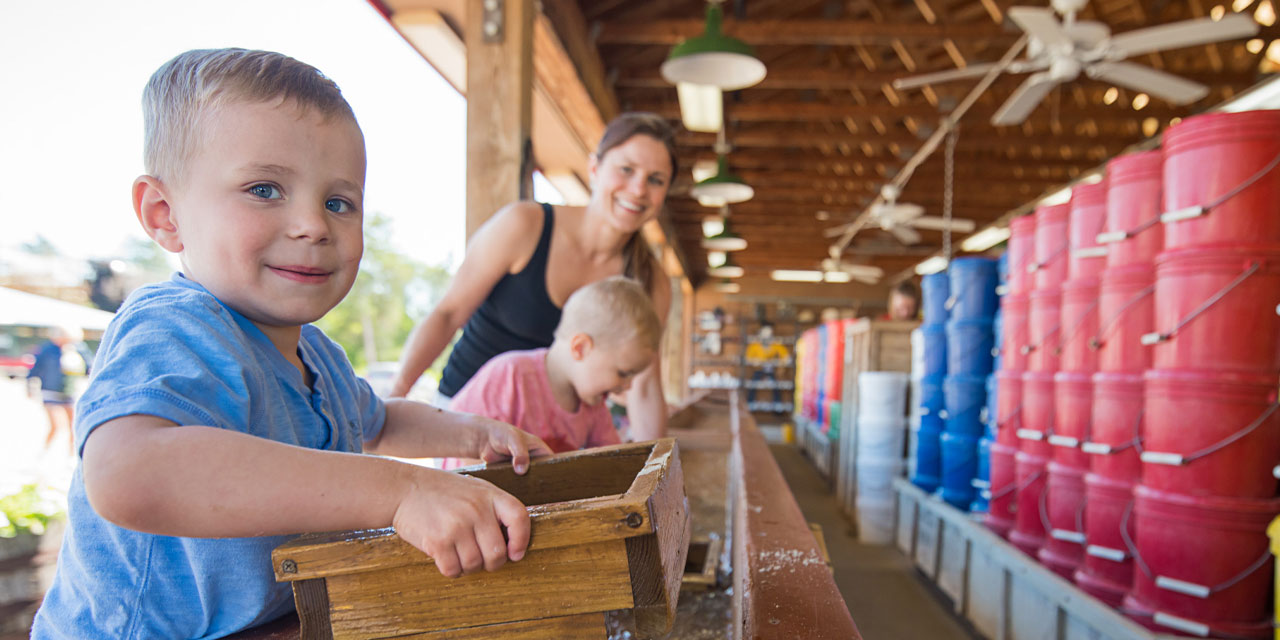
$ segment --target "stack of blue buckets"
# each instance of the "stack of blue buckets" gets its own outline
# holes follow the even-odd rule
[[[912,449],[909,464],[911,482],[927,492],[934,492],[941,484],[941,464],[940,437],[944,429],[944,380],[947,373],[947,355],[946,324],[949,314],[947,307],[950,289],[949,277],[946,271],[927,275],[922,280],[923,324],[913,332],[912,400],[913,406],[910,421]]]
[[[947,273],[925,277],[924,284],[925,323],[921,328],[925,350],[925,369],[920,385],[921,425],[918,433],[916,472],[911,481],[927,491],[939,488],[941,499],[967,512],[980,494],[973,483],[979,472],[979,442],[987,432],[987,384],[994,367],[995,317],[998,307],[997,287],[998,267],[995,259],[975,257],[953,259]],[[947,293],[939,304],[938,296],[944,285]],[[945,364],[938,366],[939,352]],[[937,275],[945,277],[945,286]]]
[[[999,348],[1003,341],[1003,329],[1002,314],[997,306],[993,324],[994,346],[992,353],[994,358],[992,369],[986,380],[986,405],[983,416],[984,434],[978,444],[978,459],[977,476],[971,481],[977,495],[970,506],[970,511],[975,514],[984,514],[988,511],[991,494],[990,487],[990,447],[996,436],[997,394],[996,372],[1001,369],[1001,355]],[[998,296],[1002,296],[1008,279],[1008,253],[1004,252],[997,261],[998,286],[996,292]]]

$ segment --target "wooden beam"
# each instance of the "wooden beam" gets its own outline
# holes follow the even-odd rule
[[[582,82],[598,108],[601,118],[607,122],[619,113],[618,101],[613,89],[606,81],[605,67],[593,40],[586,20],[577,2],[573,0],[541,0],[540,5],[544,15],[550,22],[578,72]]]
[[[467,45],[467,171],[466,226],[468,238],[501,207],[525,195],[532,173],[532,158],[528,153],[532,116],[533,0],[498,0],[503,17],[500,40],[487,42],[484,30],[484,5],[494,0],[467,0],[467,23],[464,34]]]
[[[723,24],[723,32],[753,45],[793,45],[800,46],[829,45],[844,46],[864,44],[889,44],[893,39],[933,42],[948,38],[955,40],[977,40],[1011,43],[1018,37],[994,25],[980,24],[976,25],[901,23],[877,23],[873,21],[844,19],[789,19],[773,20],[765,19],[741,21],[726,19]],[[603,24],[598,42],[603,45],[641,45],[650,44],[673,45],[703,32],[706,25],[702,18],[625,23],[611,22]]]

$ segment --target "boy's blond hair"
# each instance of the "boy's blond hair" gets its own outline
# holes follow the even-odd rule
[[[555,335],[556,339],[567,339],[580,332],[589,336],[598,344],[614,345],[630,340],[636,340],[648,348],[657,351],[662,335],[662,326],[649,295],[637,281],[621,276],[615,276],[586,285],[574,292],[566,302]]]
[[[337,116],[355,121],[354,114],[336,84],[314,67],[279,53],[235,48],[187,51],[166,62],[151,77],[143,92],[144,132],[144,165],[148,174],[165,181],[180,181],[184,176],[184,164],[200,143],[204,120],[220,106],[232,101],[259,102],[294,102],[301,108],[314,110],[327,118]]]

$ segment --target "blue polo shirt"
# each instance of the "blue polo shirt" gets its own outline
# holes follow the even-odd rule
[[[297,351],[314,376],[312,388],[255,325],[179,273],[168,282],[141,287],[124,303],[103,337],[89,386],[78,405],[75,428],[77,453],[96,427],[115,418],[136,414],[154,415],[182,425],[213,426],[308,448],[359,453],[364,442],[379,435],[386,410],[365,381],[355,375],[342,349],[312,325],[303,326]],[[181,538],[141,533],[116,526],[97,515],[86,498],[81,465],[75,471],[69,493],[69,521],[53,583],[35,619],[32,638],[84,639],[217,638],[276,618],[294,608],[290,587],[274,581],[269,552],[290,536],[216,539]]]

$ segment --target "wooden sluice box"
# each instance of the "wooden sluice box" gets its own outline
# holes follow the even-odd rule
[[[292,583],[303,639],[352,638],[513,638],[606,639],[606,612],[631,608],[640,637],[660,636],[670,629],[674,617],[690,535],[690,515],[675,438],[666,439],[554,455],[533,461],[526,475],[516,475],[509,464],[470,468],[459,471],[491,482],[525,503],[531,520],[531,540],[525,557],[494,572],[481,571],[456,578],[442,577],[429,556],[400,539],[392,529],[307,535],[278,547],[272,554],[276,580]]]

